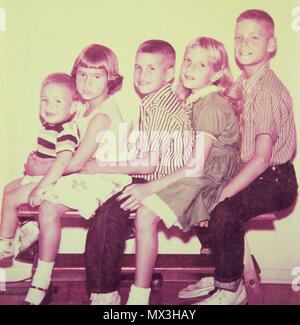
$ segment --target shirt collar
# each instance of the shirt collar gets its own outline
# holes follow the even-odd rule
[[[153,103],[154,103],[163,96],[168,93],[172,91],[171,88],[171,84],[167,84],[154,93],[150,95],[146,96],[142,99],[142,105],[145,110],[149,109]]]
[[[250,93],[259,79],[261,79],[270,68],[270,66],[269,62],[266,62],[266,63],[254,72],[252,76],[248,79],[246,78],[245,71],[242,75],[242,84],[243,88],[246,93]]]
[[[218,91],[218,87],[213,85],[212,85],[201,89],[195,93],[191,94],[186,100],[186,104],[188,105],[193,103],[199,100],[200,98],[205,96],[211,93],[216,92]]]
[[[46,122],[44,124],[44,128],[47,130],[54,130],[60,132],[61,128],[62,130],[62,125],[69,122],[73,119],[74,115],[71,116],[66,120],[60,123],[59,123],[52,125],[51,125]]]

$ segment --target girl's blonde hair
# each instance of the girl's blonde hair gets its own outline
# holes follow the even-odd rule
[[[95,69],[105,69],[107,73],[108,79],[109,94],[112,94],[121,89],[123,78],[119,73],[118,65],[118,61],[116,56],[114,52],[108,48],[102,45],[98,44],[91,44],[85,48],[84,48],[77,58],[72,69],[71,74],[74,79],[76,79],[77,70],[80,67]]]
[[[199,37],[189,43],[186,49],[185,53],[191,48],[195,48],[199,47],[206,53],[212,65],[215,72],[222,72],[219,79],[212,83],[217,86],[220,90],[221,95],[228,98],[233,100],[236,98],[235,94],[232,94],[233,77],[231,72],[227,53],[223,44],[220,42],[214,39],[206,37]],[[191,90],[184,87],[181,78],[180,79],[177,86],[176,93],[180,100],[185,101],[187,97],[191,94]]]

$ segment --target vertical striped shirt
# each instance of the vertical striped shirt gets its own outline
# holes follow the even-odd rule
[[[159,162],[155,171],[151,174],[131,175],[134,177],[143,178],[150,181],[163,177],[173,172],[187,163],[192,151],[192,147],[188,141],[184,142],[188,129],[188,118],[187,114],[171,89],[171,85],[168,84],[153,94],[143,98],[140,107],[139,127],[140,137],[140,151],[145,152],[150,152],[154,151],[158,153],[159,157]]]
[[[55,158],[59,152],[66,151],[70,151],[74,152],[77,147],[79,143],[79,135],[77,127],[77,124],[69,119],[65,122],[53,125],[53,126],[46,123],[44,124],[39,133],[37,141],[37,146],[36,155],[41,158]]]
[[[244,107],[241,116],[241,136],[242,140],[241,147],[241,156],[244,163],[246,163],[253,157],[255,150],[255,140],[257,135],[264,134],[269,134],[273,140],[273,148],[270,162],[270,166],[273,166],[284,163],[293,158],[296,150],[296,130],[293,109],[293,104],[292,99],[287,89],[271,69],[268,62],[260,68],[247,80],[244,74],[237,80],[238,85],[243,88],[244,100]]]

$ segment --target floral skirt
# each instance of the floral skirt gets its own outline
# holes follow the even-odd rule
[[[72,174],[70,175],[61,177],[56,183],[48,187],[43,194],[43,199],[56,204],[61,204],[78,211],[85,219],[89,219],[94,214],[95,210],[109,198],[116,193],[121,191],[125,186],[131,183],[132,179],[129,175],[109,174]],[[36,181],[42,177],[31,177],[27,176],[22,183],[26,183]]]

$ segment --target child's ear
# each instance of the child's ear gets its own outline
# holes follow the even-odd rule
[[[224,71],[220,70],[216,72],[215,72],[212,77],[211,79],[211,83],[213,83],[220,79],[223,74],[223,72]]]
[[[171,82],[172,79],[174,79],[175,72],[175,68],[173,67],[171,67],[167,69],[166,73],[165,78],[168,83]]]
[[[271,37],[269,40],[268,47],[267,46],[267,51],[270,53],[275,51],[277,47],[277,39],[275,37]]]
[[[70,114],[72,114],[76,112],[77,112],[77,107],[78,109],[77,102],[73,102],[70,109]]]

